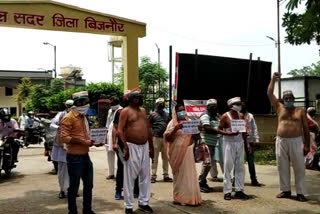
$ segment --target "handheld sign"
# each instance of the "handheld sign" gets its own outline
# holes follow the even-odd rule
[[[105,144],[106,130],[108,129],[104,128],[93,128],[95,129],[91,129],[90,132],[91,139],[94,141],[94,145]]]
[[[246,132],[246,127],[245,120],[239,119],[232,119],[231,122],[231,128],[232,132]]]
[[[188,121],[184,121],[182,122],[183,126],[182,130],[182,134],[198,134],[199,132],[198,126],[200,122],[200,120],[190,120]]]

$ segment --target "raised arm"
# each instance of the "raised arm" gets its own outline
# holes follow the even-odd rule
[[[272,77],[268,87],[267,94],[272,105],[277,112],[278,110],[278,109],[280,105],[280,104],[279,100],[275,97],[274,93],[274,89],[275,81],[280,78],[279,73],[275,72],[277,73],[274,73]]]

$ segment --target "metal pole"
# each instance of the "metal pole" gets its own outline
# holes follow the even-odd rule
[[[160,48],[158,48],[158,67],[159,81],[159,90],[158,88],[159,92],[159,98],[160,96],[160,89],[161,85],[160,72]]]
[[[278,40],[278,71],[279,75],[278,84],[278,99],[281,99],[281,67],[280,60],[281,62],[280,53],[280,0],[277,0],[277,23],[278,37],[277,42]]]
[[[248,76],[247,87],[247,91],[246,102],[248,102],[249,98],[250,83],[251,75],[252,60],[252,53],[250,53],[249,60],[249,65]]]
[[[112,82],[114,85],[114,44],[112,44],[111,47],[111,55],[112,69]]]
[[[54,44],[54,69],[55,75],[54,73],[55,77],[56,78],[57,78],[57,74],[56,65],[56,47]]]
[[[169,115],[171,115],[172,111],[171,107],[172,103],[172,47],[170,44],[169,49]]]

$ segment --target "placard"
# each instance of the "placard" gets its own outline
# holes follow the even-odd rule
[[[245,120],[241,119],[232,119],[231,122],[231,128],[232,132],[246,132],[246,127]]]
[[[207,104],[207,100],[183,100],[187,114],[187,115],[191,120],[195,120],[200,119],[200,116],[204,113],[205,113],[207,109],[206,102]]]
[[[198,128],[200,121],[201,120],[187,120],[189,121],[184,121],[182,122],[183,126],[182,130],[182,134],[198,134],[199,132],[199,128]]]
[[[91,139],[94,141],[94,145],[105,144],[106,132],[107,129],[105,128],[98,128],[94,129],[91,129],[90,132]]]

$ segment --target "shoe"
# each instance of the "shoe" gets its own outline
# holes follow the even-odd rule
[[[156,183],[156,178],[154,177],[151,178],[151,183]]]
[[[139,205],[141,204],[138,205],[141,211],[142,210],[144,212],[149,213],[153,213],[153,209],[148,205]]]
[[[253,181],[252,180],[251,185],[257,187],[261,187],[262,185],[257,181]]]
[[[239,199],[248,200],[249,198],[249,196],[242,191],[237,191],[234,196],[235,198]]]
[[[121,192],[116,192],[115,195],[115,200],[121,200],[122,199]]]
[[[231,200],[231,193],[226,193],[224,196],[224,200]]]
[[[173,179],[169,177],[164,177],[163,181],[166,182],[173,182]]]
[[[301,202],[306,202],[307,200],[303,194],[297,194],[297,200]]]
[[[126,208],[125,210],[125,214],[133,214],[133,212],[134,214],[133,209],[130,209]]]
[[[95,214],[95,212],[91,210],[92,211],[83,211],[83,214]]]
[[[280,193],[275,197],[280,198],[291,198],[291,191],[285,191]]]
[[[67,198],[66,197],[65,192],[64,191],[60,191],[58,198],[61,199]]]
[[[115,177],[114,175],[110,175],[106,177],[107,180],[111,180],[116,178]]]
[[[213,191],[213,188],[208,186],[208,184],[207,183],[203,184],[199,183],[200,187],[200,191],[204,193],[208,193]]]

